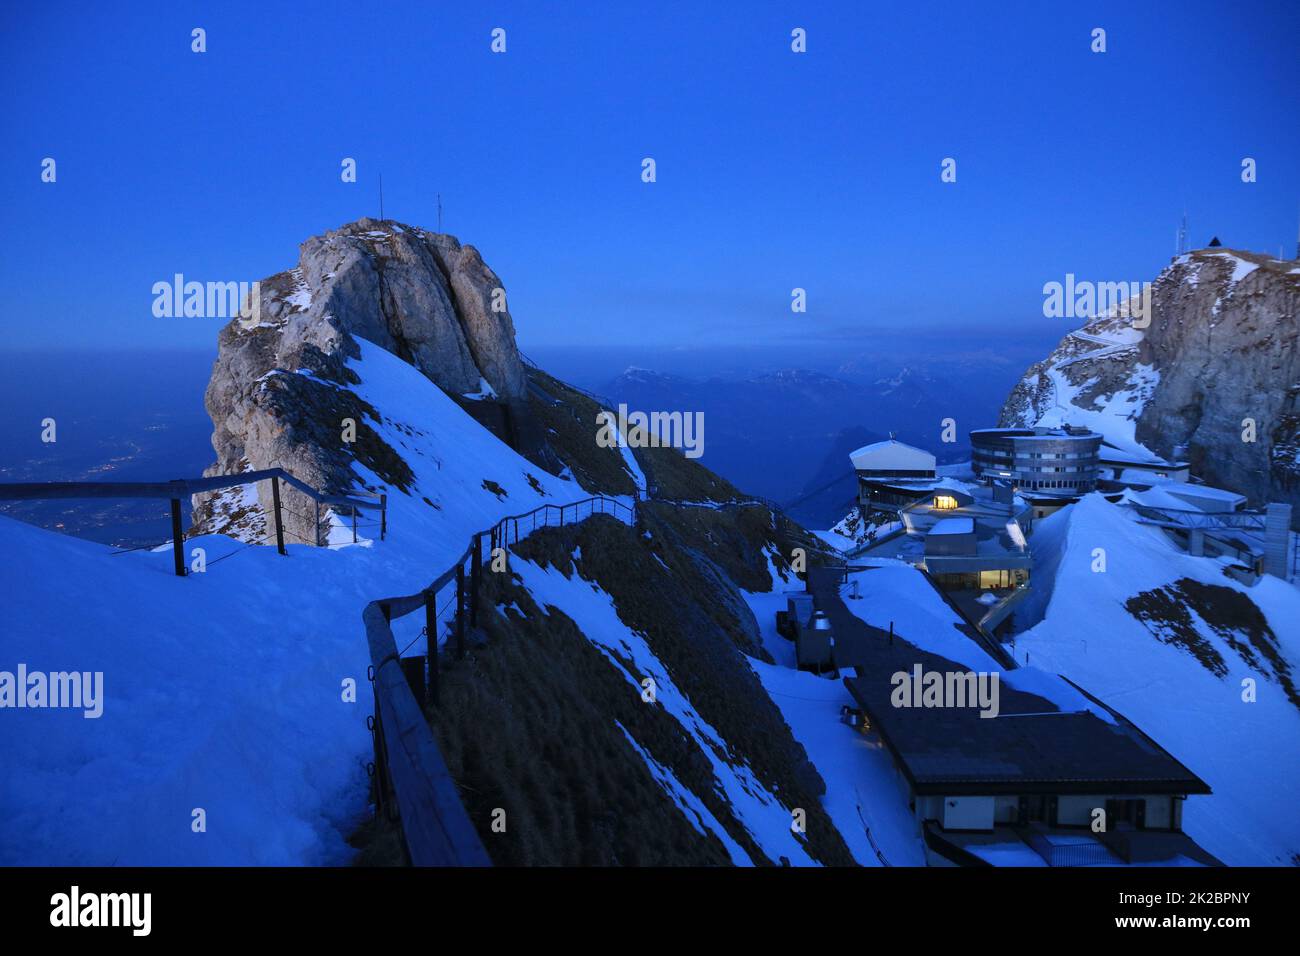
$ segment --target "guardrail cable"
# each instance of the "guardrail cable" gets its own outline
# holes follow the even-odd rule
[[[109,555],[115,555],[129,553],[133,553],[138,551],[162,547],[170,543],[169,540],[155,543],[142,545],[136,547],[123,549],[110,552]]]
[[[210,567],[226,559],[242,552],[250,548],[258,545],[258,542],[254,541],[245,543],[242,547],[236,549],[226,554],[207,562],[207,566]]]

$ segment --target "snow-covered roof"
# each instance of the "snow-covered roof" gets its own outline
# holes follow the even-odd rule
[[[1177,511],[1198,510],[1210,513],[1222,513],[1236,510],[1246,503],[1246,497],[1237,493],[1212,486],[1173,481],[1160,481],[1141,491],[1132,490],[1126,491],[1126,499],[1145,506]]]
[[[851,575],[865,600],[847,602],[849,613],[876,628],[894,624],[895,643],[859,638],[850,627],[837,634],[837,651],[853,662],[859,675],[844,682],[882,736],[916,793],[938,794],[1008,792],[1107,793],[1119,783],[1151,793],[1206,794],[1210,787],[1167,752],[1054,673],[1027,666],[1010,669],[998,666],[978,642],[966,638],[957,616],[938,591],[917,571],[889,561]],[[1000,672],[999,715],[985,720],[974,707],[942,707],[923,711],[897,707],[890,697],[896,686],[888,675],[919,660],[927,670],[989,669]],[[960,741],[960,753],[954,756],[954,741]]]
[[[1106,438],[1099,451],[1099,460],[1108,463],[1118,463],[1138,468],[1152,468],[1175,469],[1188,466],[1186,462],[1169,460],[1158,456],[1145,455],[1132,448],[1121,448]]]
[[[1177,482],[1171,484],[1164,489],[1168,495],[1187,501],[1206,510],[1219,511],[1225,505],[1235,508],[1244,505],[1248,499],[1242,495],[1228,490],[1206,485]]]
[[[861,447],[849,455],[855,469],[859,471],[926,471],[933,472],[936,466],[936,459],[933,454],[893,439],[889,439]]]
[[[967,517],[954,517],[942,519],[936,523],[930,528],[928,535],[949,535],[970,534],[974,532],[974,519]]]

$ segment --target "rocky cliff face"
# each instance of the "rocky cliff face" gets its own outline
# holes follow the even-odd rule
[[[1005,426],[1070,422],[1095,428],[1124,449],[1186,459],[1204,481],[1249,495],[1254,505],[1275,499],[1300,505],[1300,321],[1300,262],[1213,247],[1178,257],[1153,282],[1150,325],[1138,330],[1131,319],[1111,315],[1098,318],[1066,336],[1047,359],[1031,367],[1006,400],[1000,421]],[[1244,440],[1248,420],[1255,422],[1254,441]]]
[[[404,462],[367,423],[379,421],[379,414],[347,387],[357,383],[345,360],[358,354],[354,336],[368,340],[412,364],[439,387],[486,420],[509,424],[510,435],[528,430],[527,384],[501,282],[471,245],[400,223],[365,218],[302,243],[297,267],[262,281],[248,317],[235,319],[219,334],[219,352],[204,401],[214,424],[213,444],[218,460],[206,473],[220,475],[281,466],[311,485],[335,495],[354,489],[354,460],[392,486],[401,489],[410,477]],[[269,482],[266,487],[195,496],[195,531],[218,531],[261,540],[271,497]],[[314,503],[295,492],[288,492],[286,524],[292,539],[314,544],[318,527]],[[355,442],[342,439],[346,419],[355,423]]]

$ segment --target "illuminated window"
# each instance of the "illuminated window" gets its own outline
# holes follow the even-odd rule
[[[934,499],[934,508],[940,510],[949,510],[958,508],[958,503],[955,497],[947,495],[936,495]]]

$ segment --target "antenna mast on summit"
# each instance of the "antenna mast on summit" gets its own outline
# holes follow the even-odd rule
[[[437,196],[437,229],[440,234],[442,231],[442,208],[440,192]]]
[[[1186,210],[1184,209],[1180,228],[1178,233],[1177,252],[1178,256],[1184,254],[1188,251],[1187,246],[1187,217]]]

